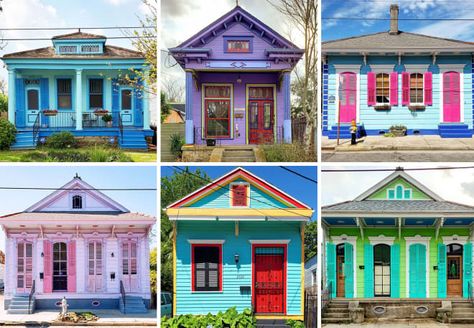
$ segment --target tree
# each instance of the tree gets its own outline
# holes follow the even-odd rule
[[[161,206],[164,208],[210,182],[209,176],[198,168],[193,174],[188,168],[185,168],[184,172],[179,171],[175,171],[173,175],[169,177],[163,177],[161,180]],[[173,291],[173,286],[172,268],[173,260],[173,227],[166,213],[162,209],[161,214],[161,291]]]
[[[174,103],[179,103],[184,102],[184,98],[185,92],[184,87],[180,82],[178,79],[166,78],[162,78],[161,81],[161,85],[162,89],[166,94],[169,102]]]
[[[299,95],[299,106],[306,119],[306,129],[304,137],[304,143],[306,151],[310,151],[314,150],[313,138],[312,130],[313,132],[317,114],[317,97],[312,95],[317,95],[317,18],[316,20],[317,9],[316,0],[266,0],[272,5],[281,13],[290,19],[293,23],[304,36],[304,54],[303,61],[304,73],[300,74],[298,70],[295,70],[296,84],[300,90]]]
[[[161,122],[163,122],[169,114],[172,108],[172,106],[167,102],[167,98],[164,92],[162,92],[160,93],[161,117]]]
[[[6,94],[0,93],[0,113],[4,113],[8,112],[8,98]]]
[[[151,290],[152,298],[151,296],[152,303],[152,308],[155,308],[156,304],[153,304],[156,300],[157,292],[158,292],[157,285],[157,249],[155,246],[150,252],[150,278]]]
[[[316,255],[317,255],[317,222],[315,221],[311,221],[313,222],[308,223],[305,228],[304,242],[305,252],[305,260],[307,260],[311,258]]]

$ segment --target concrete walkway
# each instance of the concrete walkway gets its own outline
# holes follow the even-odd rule
[[[473,326],[469,324],[443,324],[438,322],[434,320],[398,320],[394,321],[380,322],[374,323],[352,324],[340,325],[342,324],[323,324],[322,327],[329,328],[339,328],[343,327],[354,328],[465,328],[469,327],[472,328]]]

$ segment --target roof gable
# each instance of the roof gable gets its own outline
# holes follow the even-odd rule
[[[81,32],[80,29],[78,32],[74,32],[72,33],[54,36],[52,39],[55,40],[68,40],[93,39],[106,39],[106,36],[88,33]]]

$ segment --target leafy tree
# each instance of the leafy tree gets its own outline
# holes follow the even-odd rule
[[[306,225],[305,230],[304,242],[305,244],[305,260],[307,260],[311,258],[316,255],[317,255],[317,223],[316,221],[312,221]]]
[[[210,182],[209,176],[198,168],[193,174],[187,167],[184,171],[175,171],[173,175],[169,177],[163,177],[161,180],[161,206],[164,208]],[[173,227],[166,213],[162,209],[161,214],[161,291],[172,291],[173,289],[172,265],[173,261]]]
[[[0,93],[0,113],[4,112],[2,113],[8,112],[8,98],[6,94]]]
[[[167,102],[167,98],[164,92],[161,92],[160,96],[161,100],[160,102],[161,106],[161,122],[163,122],[169,114],[172,108],[172,106]]]
[[[151,290],[152,298],[151,296],[152,303],[156,302],[157,288],[157,249],[155,246],[150,252],[150,276]],[[156,304],[152,304],[155,308]]]

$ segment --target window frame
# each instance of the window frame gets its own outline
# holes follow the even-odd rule
[[[119,105],[120,111],[126,110],[133,111],[134,109],[134,93],[133,88],[125,87],[121,87],[119,91],[120,93],[120,107]],[[123,105],[122,92],[125,91],[130,91],[130,108],[128,109],[123,109]]]
[[[416,72],[409,72],[409,101],[410,99],[409,105],[412,106],[424,106],[425,104],[425,88],[424,73]],[[412,102],[411,100],[411,96],[412,86],[411,88],[412,75],[415,75],[413,74],[417,74],[421,75],[422,85],[421,93],[422,99],[422,101],[420,102]],[[415,89],[418,90],[420,89]]]
[[[202,139],[233,139],[233,118],[234,106],[233,108],[234,93],[233,84],[227,83],[202,83],[202,124],[203,128],[202,135]],[[218,135],[208,136],[207,125],[208,127],[208,119],[207,106],[209,102],[220,102],[223,101],[229,101],[228,113],[229,113],[227,120],[229,125],[228,134],[226,135]],[[229,98],[219,97],[206,97],[206,87],[229,87]],[[219,119],[213,119],[216,120],[224,120],[224,118]]]
[[[386,199],[389,200],[412,200],[413,198],[413,189],[411,188],[406,188],[405,186],[401,184],[397,184],[392,188],[388,188],[386,191]],[[398,198],[397,195],[397,189],[401,187],[402,198]],[[391,193],[393,193],[393,197],[389,197]],[[406,196],[408,192],[409,197],[406,197]]]
[[[88,89],[87,106],[90,111],[93,111],[97,109],[104,109],[105,99],[105,86],[104,79],[99,77],[91,77],[88,79],[88,83],[87,87]],[[97,80],[102,82],[102,94],[101,92],[102,100],[102,106],[100,107],[91,107],[91,95],[97,95],[96,93],[92,94],[91,91],[91,81],[93,80]]]
[[[375,106],[391,106],[390,101],[390,73],[388,72],[376,72],[375,75]],[[381,90],[388,90],[388,97],[387,95],[388,101],[386,102],[379,102],[377,98],[378,98],[378,91],[379,89],[377,85],[377,79],[378,75],[385,75],[387,76],[387,80],[388,82],[387,87],[384,87],[383,78],[382,81],[382,86]]]
[[[69,77],[57,77],[56,80],[56,108],[59,110],[72,110],[74,107],[74,98],[73,96],[74,82],[73,78]],[[59,103],[60,103],[59,98],[61,95],[63,96],[68,94],[61,94],[60,96],[59,87],[59,81],[61,80],[70,80],[71,86],[70,96],[71,100],[71,107],[69,108],[60,108]]]
[[[26,108],[25,108],[27,113],[31,111],[41,111],[41,94],[40,87],[35,85],[33,86],[27,86],[25,89],[25,96]],[[29,91],[36,91],[38,94],[38,108],[36,109],[29,109],[29,99],[28,95]]]
[[[224,53],[235,54],[249,54],[253,53],[253,36],[224,36],[223,39],[224,40],[223,45],[223,49]],[[246,41],[250,44],[249,45],[248,51],[234,51],[228,49],[229,41]]]
[[[229,184],[229,194],[230,192],[229,203],[231,208],[249,208],[250,206],[251,199],[250,198],[250,193],[251,189],[250,188],[250,184],[246,182],[234,182]],[[239,206],[237,205],[233,205],[233,186],[241,186],[239,185],[244,185],[247,187],[246,192],[246,205]]]
[[[191,292],[196,293],[210,293],[223,292],[223,271],[222,273],[223,267],[223,260],[222,243],[192,243],[191,246]],[[218,273],[218,289],[202,290],[203,289],[196,290],[196,284],[195,280],[196,274],[195,251],[197,247],[213,247],[218,248],[219,252]]]

